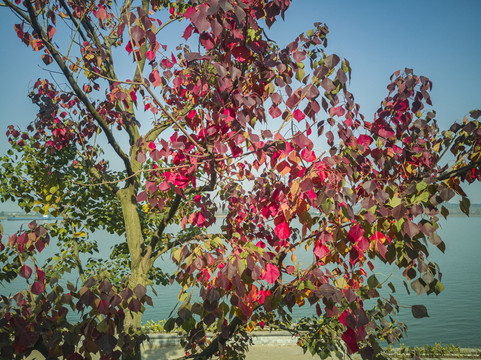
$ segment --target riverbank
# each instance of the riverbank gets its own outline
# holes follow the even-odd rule
[[[302,348],[296,345],[297,339],[289,333],[285,331],[256,331],[252,333],[253,337],[253,344],[246,355],[246,360],[263,360],[267,359],[286,360],[302,360],[318,358],[318,355],[313,356],[309,352],[304,353]],[[415,353],[419,354],[421,359],[481,359],[481,349],[460,348],[452,346],[436,344],[437,345],[413,348],[401,346],[387,349],[385,354],[387,358],[398,359],[413,359]],[[149,340],[143,344],[142,353],[142,359],[155,360],[159,359],[168,360],[178,359],[184,356],[183,350],[180,344],[179,337],[175,334],[149,334]],[[328,359],[336,360],[361,359],[361,355],[354,355],[348,356],[348,353],[340,353],[334,354]]]
[[[304,360],[317,359],[320,357],[311,355],[309,352],[304,353],[302,349],[296,345],[296,339],[288,333],[284,331],[256,331],[253,335],[253,341],[254,345],[250,347],[245,360],[264,360],[268,359],[283,360]],[[182,358],[184,355],[179,336],[175,334],[149,334],[149,341],[144,342],[142,346],[142,360],[172,360]],[[439,353],[435,356],[421,353],[421,359],[443,359],[447,360],[454,359],[468,360],[481,358],[481,353],[480,349],[458,349],[452,353]],[[415,357],[407,351],[408,348],[400,347],[392,349],[386,353],[387,358],[398,359],[411,359]],[[351,359],[360,360],[360,355],[348,356],[347,354],[339,353],[331,356],[327,360],[347,360]],[[28,357],[27,360],[44,360],[42,356],[37,353]],[[92,358],[97,360],[98,356]],[[427,346],[420,349],[427,349]]]

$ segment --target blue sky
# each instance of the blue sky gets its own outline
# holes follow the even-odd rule
[[[370,119],[385,95],[389,77],[396,69],[413,68],[416,74],[429,77],[433,82],[432,99],[441,128],[445,128],[455,120],[460,120],[472,109],[481,108],[481,25],[479,18],[481,12],[481,0],[447,1],[441,0],[395,1],[349,1],[295,0],[286,15],[285,22],[280,20],[267,33],[282,45],[290,42],[300,33],[312,28],[314,22],[325,22],[330,28],[327,52],[335,53],[349,60],[353,69],[351,89],[365,116]],[[4,135],[7,124],[16,124],[24,128],[34,117],[36,110],[27,97],[29,90],[37,78],[50,76],[39,67],[43,65],[39,55],[28,49],[16,36],[12,26],[19,21],[5,8],[0,8],[0,30],[3,35],[3,55],[0,59],[2,71],[2,81],[0,88],[0,155],[8,148]],[[474,201],[481,202],[480,186],[468,190]],[[180,28],[176,26],[171,30]]]

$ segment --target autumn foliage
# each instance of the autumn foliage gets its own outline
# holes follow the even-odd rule
[[[372,273],[377,260],[400,269],[411,289],[418,294],[442,292],[439,271],[428,259],[428,247],[446,248],[437,233],[439,217],[450,214],[443,204],[458,195],[462,211],[469,213],[469,202],[460,185],[481,179],[479,110],[444,132],[438,128],[430,96],[432,81],[407,69],[392,74],[386,96],[373,118],[365,118],[348,87],[351,71],[348,60],[326,52],[328,27],[320,22],[283,48],[267,37],[264,27],[269,27],[289,9],[289,0],[128,1],[121,5],[107,1],[87,2],[60,0],[2,2],[22,20],[14,29],[20,40],[39,54],[45,64],[60,70],[61,85],[46,79],[37,80],[29,96],[40,111],[27,129],[8,126],[7,135],[13,149],[3,159],[2,198],[15,200],[24,208],[63,218],[45,228],[34,223],[27,230],[11,235],[1,250],[11,269],[1,279],[9,282],[16,274],[29,280],[29,290],[2,300],[0,342],[3,353],[29,354],[34,348],[53,358],[83,359],[95,352],[112,359],[138,352],[140,315],[150,301],[146,288],[154,283],[180,283],[179,307],[166,324],[166,329],[183,328],[186,356],[203,358],[246,351],[250,331],[266,324],[289,330],[304,349],[323,356],[338,348],[370,358],[379,353],[378,340],[395,341],[402,336],[403,328],[385,320],[399,309],[395,298],[378,294],[383,285]],[[102,228],[125,239],[113,248],[111,260],[82,265],[81,252],[95,254],[96,246],[87,233]],[[66,254],[40,268],[34,258],[48,242],[54,235]],[[63,288],[56,282],[68,267],[78,270],[83,286]],[[175,49],[162,44],[172,22],[183,24],[182,40]],[[312,306],[316,317],[291,324],[291,310],[298,306]],[[165,253],[178,267],[174,274],[163,274],[156,260]],[[218,210],[228,211],[219,230]],[[418,318],[426,315],[419,306],[412,311]],[[170,224],[178,224],[182,230],[171,234]],[[309,263],[297,258],[307,251]],[[66,315],[80,312],[80,321]],[[213,329],[214,338],[206,337],[207,328]]]

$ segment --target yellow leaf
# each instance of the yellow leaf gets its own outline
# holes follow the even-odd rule
[[[347,286],[347,282],[344,277],[341,277],[336,280],[335,280],[334,284],[337,288],[342,289],[343,289]]]

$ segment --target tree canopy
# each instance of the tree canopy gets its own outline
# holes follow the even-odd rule
[[[439,218],[450,215],[444,204],[458,194],[461,210],[468,215],[470,202],[460,185],[481,179],[479,109],[446,130],[439,130],[430,97],[431,80],[407,68],[391,75],[386,95],[371,121],[364,117],[349,88],[351,69],[349,61],[327,51],[328,26],[319,22],[282,48],[264,32],[288,10],[290,0],[130,1],[126,2],[61,0],[1,1],[20,21],[14,28],[19,40],[36,52],[55,79],[37,79],[29,96],[39,109],[37,116],[25,130],[11,124],[6,131],[12,149],[2,159],[0,187],[3,200],[13,200],[27,211],[36,211],[62,219],[45,226],[34,222],[1,243],[2,283],[20,276],[28,280],[28,289],[11,297],[2,296],[0,340],[1,354],[28,355],[34,348],[49,358],[84,359],[97,352],[104,358],[139,357],[141,314],[152,302],[148,288],[154,284],[178,283],[182,288],[176,313],[166,322],[166,329],[183,328],[186,358],[208,358],[217,354],[234,357],[247,351],[250,331],[269,323],[292,333],[303,348],[324,357],[337,348],[371,359],[380,353],[379,340],[397,341],[404,329],[387,319],[400,308],[394,297],[380,296],[378,289],[386,285],[371,274],[375,259],[401,269],[408,288],[418,294],[442,292],[439,269],[428,259],[429,247],[446,248],[437,232]],[[90,233],[101,228],[120,237],[107,261]],[[172,49],[162,43],[174,21],[183,24],[182,42]],[[60,252],[41,267],[34,259],[54,237]],[[291,324],[291,312],[295,306],[313,306],[317,316]],[[59,286],[58,279],[74,268],[82,285]],[[165,274],[157,262],[164,253],[178,268],[173,274]],[[308,264],[298,259],[299,251],[307,251],[312,257]],[[424,306],[412,308],[415,317],[427,316]],[[217,213],[222,210],[227,213],[219,232]],[[173,223],[182,229],[176,233],[168,229]],[[319,151],[319,144],[327,144],[327,151]],[[82,253],[92,257],[84,263]],[[206,338],[208,328],[215,336]],[[69,314],[80,313],[75,321]]]

